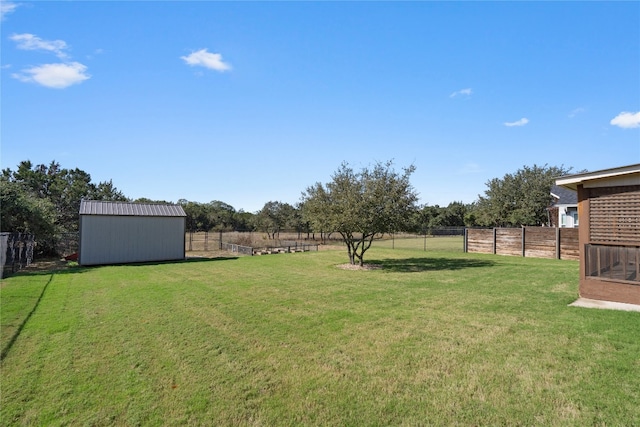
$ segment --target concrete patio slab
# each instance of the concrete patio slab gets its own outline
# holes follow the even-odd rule
[[[610,309],[615,310],[631,311],[640,312],[640,305],[624,303],[590,299],[584,298],[580,298],[568,306],[588,308]]]

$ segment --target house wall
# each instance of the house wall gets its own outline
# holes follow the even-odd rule
[[[636,285],[621,283],[589,277],[580,283],[580,296],[584,298],[617,302],[640,305],[640,286]]]
[[[179,260],[185,258],[185,217],[116,216],[112,215],[82,215],[80,219],[80,241],[79,264],[84,265],[113,264],[139,262]]]
[[[577,203],[572,205],[557,205],[547,208],[549,223],[549,227],[573,228],[577,228],[579,225],[579,218],[577,210]]]
[[[567,228],[571,228],[578,227],[579,223],[579,216],[577,213],[577,205],[558,205],[558,221],[557,223],[559,227]]]
[[[640,304],[640,285],[621,281],[603,279],[588,276],[586,270],[586,244],[622,244],[615,241],[614,237],[603,236],[595,238],[598,234],[592,233],[593,220],[591,213],[591,197],[600,196],[602,183],[597,183],[601,185],[592,185],[588,186],[578,185],[578,217],[583,219],[579,228],[580,256],[580,280],[579,293],[581,297],[586,298],[634,304]],[[629,244],[636,242],[640,247],[640,235],[625,226],[622,234]],[[639,187],[618,186],[618,190],[610,188],[609,195],[615,195],[621,193],[635,194],[636,200]],[[612,180],[606,180],[607,187],[612,187],[616,182]],[[631,210],[636,211],[638,207],[636,202],[631,202]],[[626,179],[620,183],[626,184],[637,181]],[[610,218],[616,218],[615,212],[611,212]]]

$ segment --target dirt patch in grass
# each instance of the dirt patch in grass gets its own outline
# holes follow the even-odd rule
[[[65,269],[69,268],[71,264],[67,261],[63,259],[48,258],[48,259],[37,260],[33,262],[28,266],[23,268],[22,271],[53,271]],[[73,265],[78,265],[74,263]]]
[[[199,258],[212,258],[210,259],[216,258],[234,256],[243,256],[243,254],[228,251],[214,250],[216,251],[186,251],[186,259]]]
[[[361,266],[359,265],[355,265],[347,263],[348,264],[343,264],[337,265],[337,269],[338,268],[346,270],[379,270],[383,268],[382,265],[376,264],[365,264]]]

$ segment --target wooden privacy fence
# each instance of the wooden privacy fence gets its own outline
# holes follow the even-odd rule
[[[528,257],[579,260],[578,228],[525,227],[521,228],[504,228],[482,229],[466,228],[464,246],[465,252],[476,253],[484,253]]]

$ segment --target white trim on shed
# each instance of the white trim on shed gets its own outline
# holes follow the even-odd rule
[[[85,200],[80,203],[80,246],[78,263],[82,265],[95,265],[180,260],[185,259],[185,237],[186,215],[182,207],[177,205],[116,202]]]

